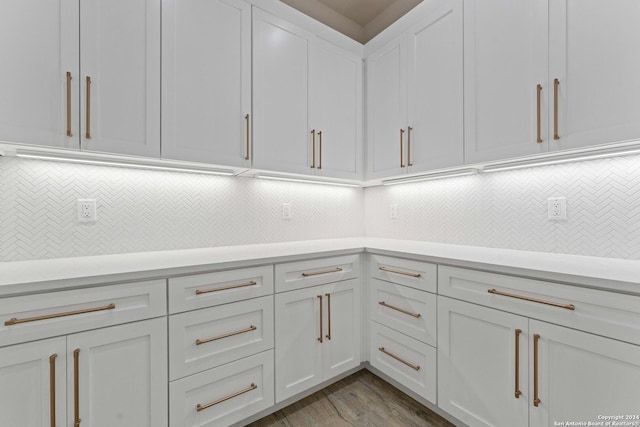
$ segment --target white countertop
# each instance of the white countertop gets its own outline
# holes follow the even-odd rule
[[[44,290],[85,286],[100,283],[109,283],[163,277],[221,269],[238,268],[246,266],[299,260],[311,256],[330,256],[365,251],[412,258],[443,264],[494,271],[503,273],[631,293],[640,294],[640,261],[467,246],[427,242],[369,238],[349,238],[235,246],[122,254],[0,263],[0,296],[22,293],[39,292]]]

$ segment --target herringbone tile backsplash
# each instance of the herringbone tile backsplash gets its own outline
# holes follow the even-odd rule
[[[80,165],[0,157],[0,261],[9,261],[299,240],[367,236],[431,241],[480,246],[634,259],[640,259],[640,155],[393,186],[356,189],[237,178]],[[77,198],[96,198],[99,221],[93,225],[76,222],[76,202]],[[567,199],[568,221],[547,221],[546,198],[564,195]],[[287,221],[281,219],[281,203],[291,203],[293,216]],[[389,204],[398,204],[398,220],[389,220]]]
[[[0,157],[0,261],[10,261],[231,245],[362,236],[364,232],[363,217],[363,193],[361,189],[227,177],[70,164]],[[96,198],[98,222],[89,224],[76,222],[76,201],[80,198]],[[292,219],[281,220],[281,203],[291,203]]]
[[[470,176],[384,187],[367,188],[365,192],[366,236],[429,241],[478,246],[632,259],[640,259],[640,156],[621,157]],[[547,219],[547,197],[566,196],[568,217],[567,221],[551,221]],[[389,220],[389,204],[397,204],[397,220]]]

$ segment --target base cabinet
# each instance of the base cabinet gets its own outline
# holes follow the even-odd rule
[[[84,332],[62,337],[16,345],[0,349],[0,425],[28,427],[81,425],[94,427],[135,426],[159,427],[167,425],[167,363],[166,352],[167,340],[166,319],[160,318]]]
[[[613,414],[639,417],[637,400],[640,395],[640,346],[627,343],[497,310],[443,297],[438,297],[438,402],[442,409],[471,426],[526,426],[545,427],[568,421],[589,423],[603,421],[600,417]]]
[[[276,403],[284,400],[352,368],[356,367],[361,363],[360,350],[360,286],[358,278],[341,282],[278,294],[275,298],[275,313],[276,337],[275,341],[276,359]]]

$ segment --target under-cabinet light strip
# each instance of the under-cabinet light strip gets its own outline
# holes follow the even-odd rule
[[[232,176],[235,172],[228,170],[211,170],[194,168],[176,167],[168,165],[164,166],[155,165],[140,163],[132,163],[107,160],[77,158],[73,157],[67,157],[54,155],[26,153],[17,151],[16,156],[21,158],[30,159],[71,163],[97,165],[143,169],[168,171],[194,173],[227,176]]]
[[[449,172],[445,172],[434,174],[427,174],[414,176],[410,177],[393,179],[389,180],[383,180],[382,183],[386,186],[400,184],[432,180],[463,176],[474,175],[479,172],[475,169],[466,169],[464,170],[457,170]]]
[[[304,179],[295,177],[280,176],[259,174],[255,176],[257,178],[271,180],[291,182],[302,183],[306,183],[326,185],[348,187],[360,187],[360,185],[352,183],[347,183],[332,181],[325,181]]]

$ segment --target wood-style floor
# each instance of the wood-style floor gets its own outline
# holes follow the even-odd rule
[[[249,425],[249,427],[349,427],[353,426],[382,427],[448,427],[453,425],[408,396],[399,391],[385,381],[365,370],[362,370],[306,398]]]

